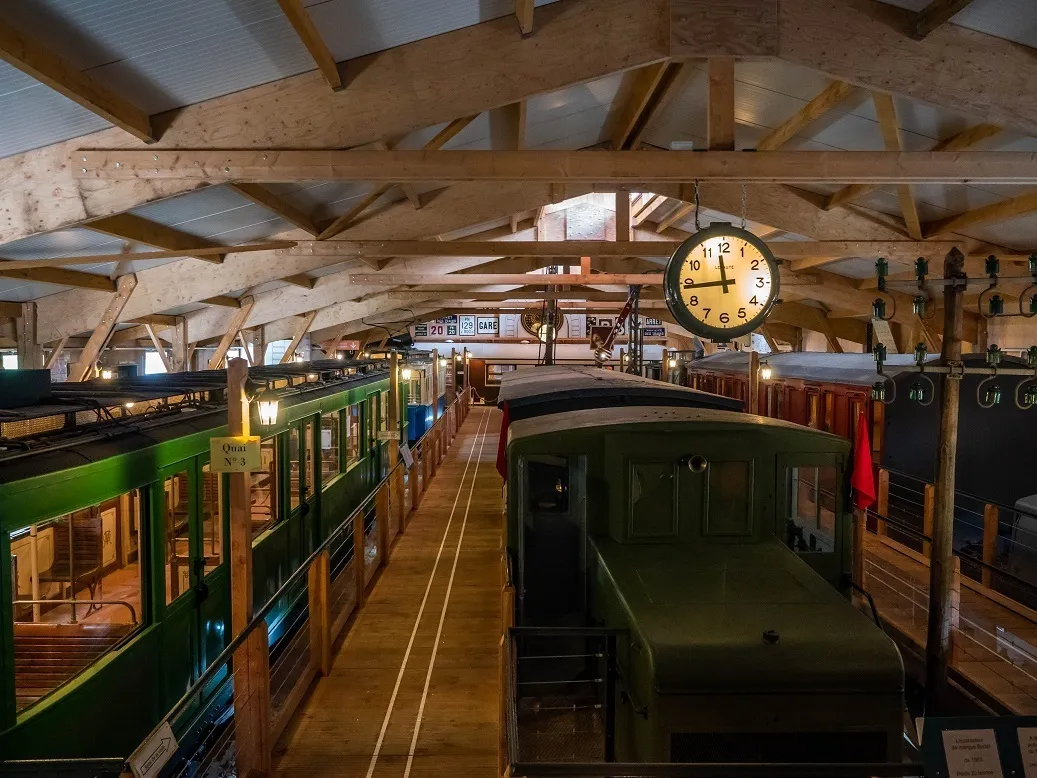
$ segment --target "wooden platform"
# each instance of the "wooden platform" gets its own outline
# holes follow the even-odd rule
[[[501,415],[496,409],[475,406],[405,532],[392,549],[392,561],[369,591],[367,603],[337,648],[330,676],[319,680],[274,751],[275,774],[282,776],[359,776],[363,777],[490,776],[496,772],[498,729],[498,644],[501,627],[500,601],[501,480],[494,466]]]

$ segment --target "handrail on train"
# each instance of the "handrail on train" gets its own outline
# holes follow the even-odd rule
[[[19,599],[12,601],[17,605],[72,605],[74,611],[74,606],[80,605],[84,606],[105,605],[121,606],[127,608],[130,612],[133,626],[137,625],[138,621],[136,611],[132,604],[123,600],[70,599],[52,599],[34,600]],[[33,622],[32,623],[39,624],[44,622]]]

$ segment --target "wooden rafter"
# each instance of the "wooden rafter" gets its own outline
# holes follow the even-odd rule
[[[17,268],[22,262],[0,262],[0,277],[21,279],[29,281],[53,284],[95,291],[110,292],[115,291],[115,282],[106,276],[54,267],[47,267]],[[16,266],[9,268],[8,264]]]
[[[613,148],[617,150],[636,149],[640,144],[643,135],[651,121],[665,102],[682,69],[683,62],[661,62],[627,73],[618,91],[606,123]]]
[[[69,341],[70,336],[65,336],[55,343],[45,361],[44,366],[45,369],[50,370],[54,368]]]
[[[136,275],[129,274],[121,277],[117,283],[117,290],[80,354],[79,361],[69,367],[68,381],[78,382],[86,379],[113,333],[121,313],[137,285]]]
[[[239,331],[237,337],[238,341],[240,344],[245,355],[245,358],[248,363],[249,367],[255,366],[253,358],[249,348],[249,345],[246,341],[243,331]]]
[[[172,363],[166,352],[164,343],[158,336],[154,326],[150,324],[143,324],[144,327],[167,373],[173,372]]]
[[[317,237],[321,240],[327,240],[347,229],[355,220],[375,202],[387,193],[390,188],[397,182],[387,182],[360,199],[356,205],[330,223]],[[462,131],[477,118],[477,114],[456,119],[450,122],[423,146],[423,151],[435,151],[440,149],[448,142]]]
[[[540,278],[527,274],[446,274],[438,275],[416,274],[410,275],[382,273],[378,274],[350,274],[350,279],[353,284],[433,286],[470,286],[542,283],[556,285],[662,285],[662,274],[601,274],[583,275],[564,274],[552,275],[540,274]]]
[[[524,36],[532,34],[534,27],[534,0],[515,0],[515,14],[521,34]]]
[[[239,299],[226,295],[220,295],[201,299],[199,302],[222,307],[237,308],[241,308],[241,302]]]
[[[131,320],[136,324],[147,325],[161,329],[175,327],[179,317],[161,314],[152,314],[140,317]]]
[[[960,151],[974,146],[986,139],[1001,132],[1001,126],[987,123],[981,123],[936,144],[932,147],[931,151]],[[830,210],[835,207],[844,205],[862,197],[867,194],[881,188],[881,186],[868,184],[851,184],[835,192],[826,199],[823,206],[824,210]]]
[[[177,318],[177,322],[173,332],[172,347],[172,364],[173,372],[183,372],[190,369],[189,361],[191,352],[188,334],[188,325],[186,317],[181,316]]]
[[[666,202],[667,198],[662,195],[651,195],[642,201],[639,207],[633,212],[632,219],[632,225],[637,228],[642,224]]]
[[[312,289],[317,281],[304,273],[288,276],[282,277],[281,280],[291,285],[306,289]]]
[[[227,352],[236,339],[239,332],[245,324],[254,306],[255,302],[253,297],[249,296],[241,299],[241,306],[232,315],[229,321],[225,332],[208,363],[208,369],[212,370],[220,368],[226,357]]]
[[[526,146],[526,134],[527,116],[526,101],[520,101],[491,110],[489,114],[491,141],[492,148],[496,150],[523,150]]]
[[[99,150],[74,152],[87,172],[74,174],[79,178],[114,181],[183,179],[195,181],[259,180],[285,182],[319,180],[331,181],[416,182],[510,181],[638,186],[687,181],[753,183],[848,183],[1037,184],[1037,158],[1031,152],[1000,152],[978,151],[965,154],[947,152],[831,151],[763,151],[753,154],[717,151],[642,151],[634,155],[624,151],[587,150],[487,151],[374,151],[241,149],[216,151],[183,149],[174,151]],[[328,229],[321,236],[333,237]]]
[[[932,236],[950,232],[957,232],[981,224],[1005,220],[1029,213],[1037,210],[1037,190],[1022,195],[997,202],[940,220],[925,225],[925,235]]]
[[[937,28],[950,21],[952,17],[972,3],[974,0],[932,0],[929,4],[916,14],[913,26],[913,34],[916,39],[922,40]]]
[[[109,122],[130,133],[140,140],[150,143],[156,140],[149,115],[72,65],[38,40],[28,37],[6,22],[0,20],[0,60],[4,61]]]
[[[282,10],[328,83],[336,91],[344,86],[336,63],[327,46],[308,13],[301,0],[277,0]]]
[[[666,217],[657,223],[656,232],[660,234],[674,225],[690,213],[694,211],[695,207],[693,203],[681,203]]]
[[[734,101],[735,79],[735,58],[710,58],[708,65],[708,90],[707,135],[708,148],[714,150],[735,150],[735,122]]]
[[[314,236],[318,235],[320,231],[313,219],[294,206],[282,197],[273,193],[263,185],[247,183],[233,183],[229,186],[235,191],[258,205],[274,213],[290,224]]]
[[[834,81],[786,121],[773,130],[757,143],[757,151],[771,151],[782,146],[812,123],[827,113],[848,97],[856,87],[842,81]]]
[[[295,326],[291,341],[281,358],[280,363],[286,364],[294,360],[296,350],[305,335],[309,330],[318,312],[315,310],[301,317]]]
[[[201,256],[216,257],[231,253],[241,253],[276,250],[293,248],[296,244],[292,241],[265,241],[267,242],[234,246],[219,246],[174,250],[163,250],[148,252],[123,252],[119,254],[106,254],[57,257],[41,259],[0,261],[0,271],[29,270],[52,268],[59,268],[69,265],[92,265],[116,261],[129,262],[138,260],[147,261],[158,259],[177,258]],[[80,284],[69,282],[53,282],[76,286]],[[83,275],[74,271],[65,272]]]
[[[892,96],[886,93],[873,92],[873,101],[883,137],[886,150],[898,152],[902,150],[902,145],[894,101]],[[917,207],[913,190],[910,184],[901,184],[896,187],[901,211],[906,225],[908,235],[913,239],[922,240],[922,232]]]
[[[223,261],[226,251],[226,247],[188,234],[170,227],[143,218],[130,213],[123,213],[112,216],[93,220],[83,225],[89,229],[115,237],[163,250],[182,252],[200,249],[217,250],[215,254],[210,251],[188,254],[205,261],[219,263]]]

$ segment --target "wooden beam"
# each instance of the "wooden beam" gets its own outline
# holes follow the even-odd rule
[[[661,62],[627,73],[616,95],[606,122],[607,133],[615,150],[637,149],[648,126],[666,100],[683,67],[683,62]]]
[[[766,57],[779,55],[778,2],[757,0],[673,0],[670,4],[670,47],[673,56],[692,57],[730,56],[735,57]]]
[[[65,336],[58,341],[51,350],[44,364],[45,369],[51,370],[55,367],[69,340],[69,336]]]
[[[294,360],[296,350],[300,344],[304,336],[311,326],[318,311],[313,311],[298,319],[299,320],[295,327],[291,341],[281,358],[280,364],[286,364]]]
[[[39,40],[25,35],[6,22],[0,20],[0,59],[88,110],[145,142],[150,143],[157,139],[149,115],[62,58]]]
[[[1001,126],[987,123],[981,123],[947,139],[941,141],[932,147],[931,151],[960,151],[974,146],[986,139],[1001,132]],[[822,207],[827,210],[846,204],[880,188],[881,186],[866,184],[853,184],[842,188],[828,197]]]
[[[959,12],[972,3],[974,0],[932,0],[929,4],[916,14],[913,29],[915,39],[922,40],[939,27],[948,22]]]
[[[224,258],[226,247],[188,234],[129,213],[124,213],[94,220],[82,225],[91,230],[126,240],[164,250],[174,251],[183,256],[185,252],[191,252],[188,256],[196,257],[205,261],[220,263]],[[215,249],[216,253],[209,251],[194,254],[195,249]]]
[[[121,313],[137,285],[137,280],[135,274],[128,274],[119,278],[116,292],[89,338],[80,355],[78,361],[70,366],[68,380],[76,383],[86,379],[111,336]]]
[[[177,320],[173,335],[172,346],[172,372],[184,372],[190,370],[190,357],[191,351],[189,343],[189,338],[188,325],[186,317],[180,316]]]
[[[735,58],[711,58],[708,64],[708,86],[707,141],[709,149],[734,151],[735,147],[735,106],[734,102],[735,80]]]
[[[514,284],[519,285],[531,284],[556,285],[662,285],[662,273],[654,274],[600,274],[584,275],[562,274],[555,275],[539,274],[449,274],[438,275],[377,273],[379,274],[350,274],[349,279],[353,284],[431,286],[473,286]]]
[[[0,301],[0,318],[11,319],[17,319],[21,314],[21,304],[16,302]]]
[[[757,143],[757,151],[771,151],[782,146],[815,121],[834,108],[852,93],[856,87],[842,81],[834,81],[786,121],[773,130]]]
[[[26,260],[0,260],[0,270],[9,271],[33,269],[61,268],[68,265],[90,265],[114,262],[148,261],[158,259],[197,257],[208,257],[214,260],[230,253],[242,253],[268,251],[291,248],[296,245],[294,241],[265,241],[265,242],[235,246],[214,246],[206,248],[143,252],[124,252],[117,254],[105,254],[73,256]],[[69,282],[53,282],[76,286],[80,284],[70,282],[78,276],[83,274],[72,271],[65,272],[77,274],[69,277]]]
[[[343,83],[336,63],[327,46],[306,9],[300,0],[277,0],[282,10],[324,77],[333,90],[339,90],[343,88]]]
[[[282,277],[281,280],[288,284],[305,289],[312,289],[317,281],[303,273]]]
[[[160,314],[152,314],[141,317],[131,320],[135,324],[148,325],[162,329],[165,328],[175,327],[180,317]]]
[[[334,220],[319,233],[318,240],[327,240],[337,235],[351,226],[363,212],[389,191],[396,182],[389,182],[375,188],[361,199],[351,208]],[[478,115],[473,115],[453,120],[435,136],[423,147],[423,151],[438,150],[470,124]]]
[[[0,277],[20,279],[30,281],[66,286],[94,291],[115,292],[115,282],[106,276],[54,267],[36,267],[29,269],[19,269],[17,266],[25,263],[20,261],[14,262],[6,262],[0,261]],[[8,265],[15,265],[15,268],[9,268]]]
[[[629,192],[625,191],[617,191],[615,194],[615,224],[616,242],[626,242],[632,240],[631,207],[631,197]]]
[[[165,351],[165,345],[158,336],[153,325],[145,323],[144,327],[167,373],[173,372],[172,363]]]
[[[891,95],[881,92],[873,92],[873,100],[884,142],[887,151],[898,152],[902,150],[902,145],[899,126],[893,99]],[[917,207],[913,190],[910,184],[899,184],[897,188],[900,207],[904,219],[908,234],[914,240],[922,240],[922,232]]]
[[[199,302],[222,307],[237,308],[241,308],[241,302],[239,299],[225,295],[220,295],[201,299]]]
[[[515,0],[515,14],[521,34],[525,36],[532,34],[534,27],[534,0]]]
[[[523,150],[526,146],[526,101],[521,101],[496,108],[489,112],[491,147],[495,150]]]
[[[639,227],[666,202],[667,198],[662,195],[653,195],[643,202],[641,207],[637,209],[632,218],[632,223],[634,227]]]
[[[239,331],[237,338],[245,355],[245,358],[250,368],[254,366],[254,361],[249,349],[249,345],[246,341],[243,331]]]
[[[780,351],[773,335],[768,325],[766,324],[760,326],[760,333],[764,338],[772,353],[779,353]]]
[[[637,186],[692,180],[747,183],[849,183],[1037,184],[1037,155],[1030,152],[973,152],[771,151],[748,154],[743,152],[643,151],[634,154],[624,151],[402,151],[268,150],[157,150],[144,153],[130,150],[76,151],[76,156],[85,159],[74,175],[79,179],[108,181],[180,179],[215,182],[238,180],[293,182],[320,180],[328,181],[421,182],[490,181],[559,182]],[[321,236],[333,237],[329,228]]]
[[[255,302],[253,297],[249,296],[241,299],[241,306],[231,317],[227,325],[227,329],[216,348],[208,363],[208,369],[212,370],[220,368],[224,361],[227,353],[252,311]]]
[[[44,364],[42,348],[37,336],[37,302],[30,301],[21,304],[21,314],[17,320],[17,353],[19,369],[41,369]]]
[[[930,237],[950,232],[958,232],[980,224],[1006,220],[1037,210],[1037,190],[994,203],[943,219],[925,224],[925,234]]]
[[[230,188],[256,204],[272,212],[290,224],[314,236],[318,235],[320,231],[313,219],[294,206],[281,196],[276,195],[264,186],[248,183],[231,183]]]
[[[695,207],[693,203],[681,203],[666,217],[659,222],[656,227],[656,232],[660,234],[673,226],[679,221],[694,211]]]

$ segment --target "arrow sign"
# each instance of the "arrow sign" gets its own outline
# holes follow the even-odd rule
[[[135,751],[128,761],[134,776],[138,778],[152,778],[158,775],[168,760],[176,751],[179,746],[168,721],[164,721],[160,727]]]

